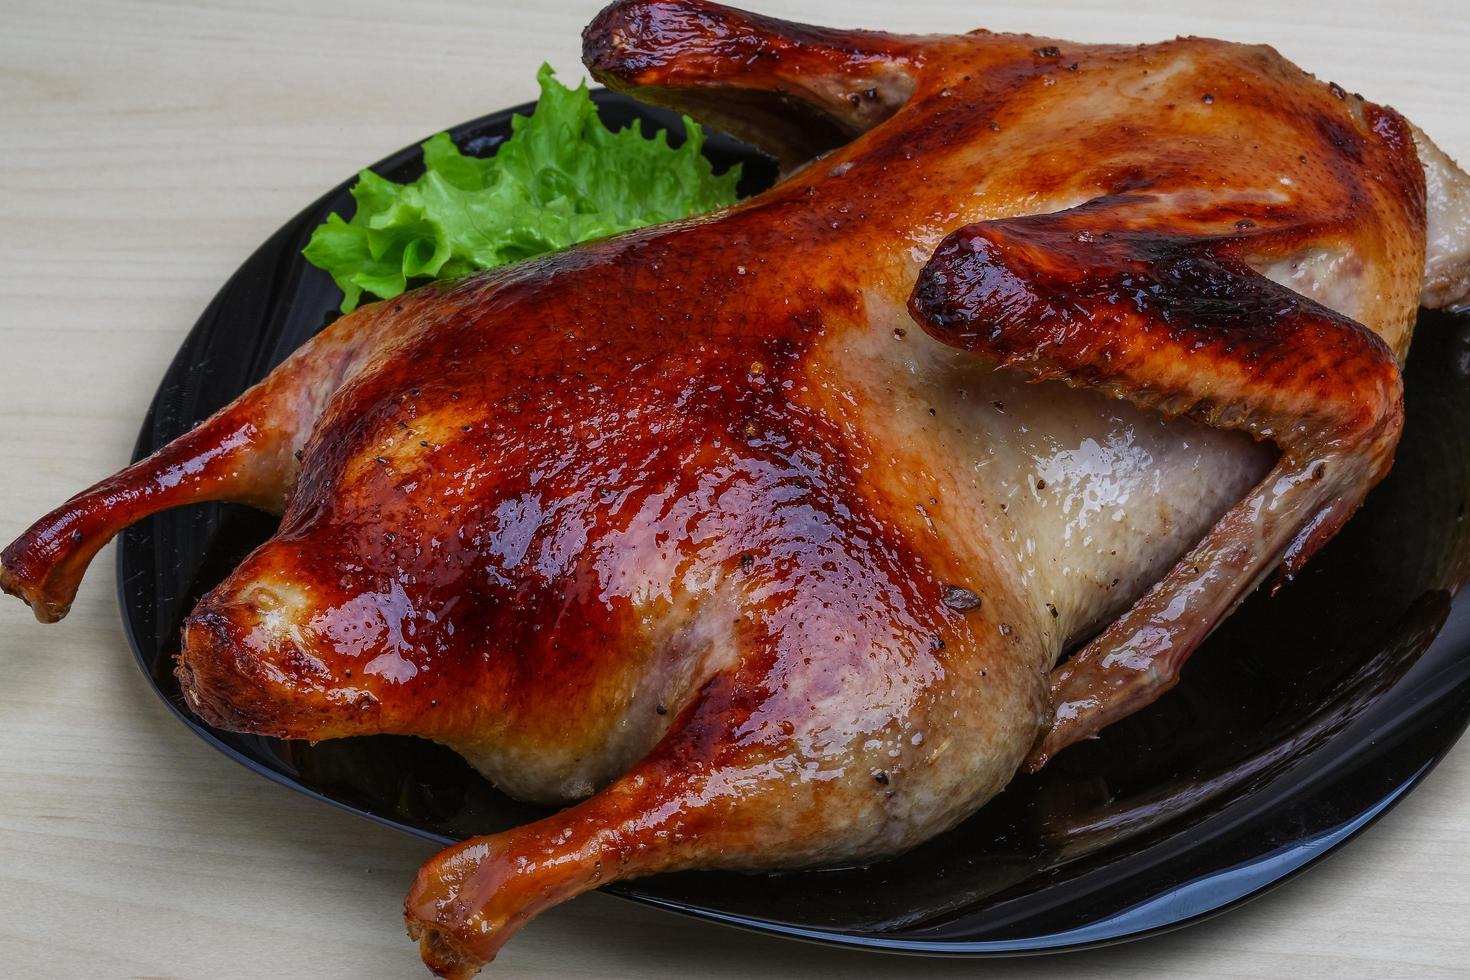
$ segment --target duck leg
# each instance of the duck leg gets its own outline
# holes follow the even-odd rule
[[[1396,356],[1375,332],[1256,273],[1247,262],[1300,249],[1312,232],[1273,223],[1267,210],[1241,222],[1236,206],[1185,213],[1166,197],[1122,195],[1058,213],[980,223],[956,232],[942,243],[918,280],[910,304],[914,316],[934,337],[1044,378],[1098,389],[1151,409],[1249,433],[1277,444],[1282,454],[1273,471],[1122,617],[1052,674],[1053,723],[1033,748],[1028,766],[1039,769],[1054,753],[1147,705],[1177,682],[1182,664],[1221,620],[1278,564],[1287,578],[1331,538],[1388,469],[1402,426],[1402,384]]]
[[[881,546],[866,551],[841,544],[821,550],[810,567],[753,577],[734,623],[722,613],[707,627],[728,632],[715,646],[731,651],[675,711],[673,724],[645,758],[597,794],[541,821],[451,847],[425,864],[405,902],[405,920],[428,965],[443,977],[467,978],[490,960],[514,931],[545,908],[612,881],[668,871],[716,868],[755,871],[870,860],[903,851],[961,821],[1008,782],[1045,717],[1045,665],[1019,637],[1029,626],[1006,636],[994,619],[1015,606],[1002,593],[989,594],[983,606],[946,606],[944,585],[917,563],[893,561]],[[819,521],[804,531],[822,533]]]
[[[299,467],[294,453],[302,447],[323,405],[377,339],[384,303],[347,316],[293,354],[265,379],[199,425],[151,455],[92,486],[37,521],[0,554],[0,588],[28,602],[40,622],[55,622],[66,615],[92,557],[118,532],[149,515],[183,504],[207,501],[234,501],[279,513]]]

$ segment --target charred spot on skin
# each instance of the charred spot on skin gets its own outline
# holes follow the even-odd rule
[[[355,699],[354,703],[359,710],[367,711],[377,707],[378,701],[371,693],[363,692]]]
[[[1033,52],[1037,57],[1047,59],[1060,57],[1061,53],[1060,48],[1056,46],[1049,45],[1035,49]]]
[[[873,780],[880,786],[885,786],[889,785],[890,779],[887,773],[882,770],[874,770],[872,774]]]
[[[1326,466],[1325,462],[1318,462],[1312,471],[1312,478],[1317,481],[1324,479],[1326,474]]]
[[[84,537],[82,533],[79,529],[73,529],[70,536],[73,544],[79,544],[82,542]]]
[[[1054,619],[1059,618],[1059,612],[1056,606],[1052,603],[1048,602],[1045,605],[1050,615]]]
[[[667,707],[662,704],[658,704],[655,708],[656,714],[662,716],[667,714]]]
[[[739,566],[744,571],[748,571],[754,566],[754,556],[747,552],[739,555]]]
[[[1207,92],[1202,97],[1202,101],[1207,105],[1212,105],[1215,100],[1215,96],[1211,93]]]
[[[951,584],[945,586],[941,595],[941,600],[946,607],[961,612],[969,612],[980,608],[982,604],[981,597],[971,590],[960,586]]]
[[[1364,141],[1358,133],[1338,120],[1320,114],[1315,121],[1319,134],[1338,151],[1356,163],[1363,163]]]
[[[1347,93],[1342,87],[1335,82],[1328,82],[1328,91],[1336,98],[1340,100],[1345,100]]]

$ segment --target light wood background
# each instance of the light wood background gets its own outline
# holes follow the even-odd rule
[[[282,221],[356,168],[443,127],[534,95],[533,72],[543,58],[575,78],[580,31],[598,0],[350,3],[291,0],[227,3],[2,0],[0,29],[0,543],[76,490],[123,465],[156,382],[193,320],[228,274]],[[0,604],[0,977],[409,978],[424,975],[399,923],[400,897],[429,846],[303,798],[239,768],[194,738],[155,699],[129,657],[119,625],[109,547],[64,625],[42,628],[12,599]],[[1201,926],[1127,947],[1029,961],[941,962],[837,951],[737,933],[591,894],[547,914],[512,941],[490,974],[508,977],[1040,976],[1466,976],[1470,962],[1470,745],[1463,746],[1391,815],[1323,867],[1245,908]],[[750,1],[758,9],[828,24],[950,31],[982,26],[1087,40],[1143,41],[1190,33],[1272,43],[1309,70],[1402,110],[1463,161],[1470,154],[1470,21],[1462,0],[942,0]]]

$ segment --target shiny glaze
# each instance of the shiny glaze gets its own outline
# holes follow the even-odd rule
[[[1412,137],[1398,116],[1325,87],[1267,50],[1193,39],[1146,47],[1081,46],[1008,35],[920,38],[806,28],[688,1],[615,4],[586,31],[587,61],[601,80],[704,115],[769,146],[793,169],[824,141],[857,136],[736,209],[591,245],[366,308],[336,323],[257,388],[178,442],[61,508],[5,551],[3,583],[50,616],[64,612],[86,560],[109,534],[146,513],[192,499],[285,500],[281,530],[201,602],[187,623],[178,671],[190,706],[218,726],[310,740],[384,731],[421,735],[454,747],[497,784],[528,799],[585,801],[540,822],[450,849],[424,867],[405,910],[428,963],[446,976],[469,975],[537,910],[616,878],[695,866],[758,869],[865,860],[909,847],[958,822],[1005,785],[1051,717],[1047,676],[1063,651],[1126,611],[1203,537],[1243,540],[1231,510],[1272,467],[1274,451],[1216,426],[1260,417],[1251,435],[1281,436],[1280,378],[1260,377],[1196,420],[1165,418],[1187,406],[1135,396],[1161,375],[1211,377],[1282,352],[1306,358],[1307,334],[1222,321],[1216,343],[1233,352],[1233,331],[1256,329],[1266,352],[1201,358],[1186,328],[1126,377],[1083,355],[1063,371],[1027,355],[1044,343],[1020,316],[1010,348],[976,341],[974,293],[934,288],[916,326],[905,308],[921,269],[944,237],[965,227],[971,243],[1026,227],[1023,217],[1078,209],[1132,244],[1115,262],[1142,273],[1161,261],[1160,219],[1229,231],[1211,251],[1178,247],[1179,275],[1220,273],[1216,303],[1228,305],[1242,284],[1284,280],[1335,308],[1310,307],[1307,327],[1357,344],[1340,362],[1318,364],[1322,390],[1353,406],[1373,379],[1378,436],[1335,443],[1346,489],[1362,492],[1386,465],[1397,371],[1425,268],[1424,188]],[[1170,592],[1207,631],[1255,573],[1223,552],[1210,585]],[[1314,512],[1282,507],[1273,564]],[[1054,277],[1045,288],[1099,311],[1102,294]],[[928,281],[965,279],[964,249],[938,258]],[[1021,295],[1046,263],[996,263]],[[1294,294],[1255,285],[1263,309]],[[1038,373],[1098,390],[1027,384]],[[1151,334],[1118,319],[1120,343]],[[794,101],[809,107],[799,126],[781,114]],[[1304,464],[1283,438],[1284,465]],[[1156,206],[1109,207],[1146,195]]]

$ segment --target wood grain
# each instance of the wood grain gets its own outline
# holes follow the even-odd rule
[[[567,77],[577,71],[578,34],[597,1],[370,3],[264,1],[228,4],[7,0],[0,32],[0,519],[3,541],[63,498],[124,463],[156,381],[199,310],[249,251],[297,209],[357,167],[447,125],[533,96],[535,66],[547,59]],[[64,626],[42,629],[13,601],[0,608],[0,977],[379,978],[423,975],[398,921],[402,892],[429,847],[264,782],[197,741],[155,700],[127,653],[117,619],[110,549],[103,554]],[[978,964],[861,955],[747,935],[591,895],[549,913],[509,945],[494,971],[508,977],[1043,976],[1466,976],[1470,946],[1470,750],[1460,749],[1398,809],[1322,868],[1224,918],[1145,943],[1058,958]],[[1470,26],[1459,0],[1334,0],[1330,2],[1132,0],[1033,0],[864,2],[749,0],[762,11],[832,24],[951,31],[981,26],[1090,40],[1140,41],[1191,33],[1271,43],[1306,68],[1403,111],[1461,160],[1470,154]]]

